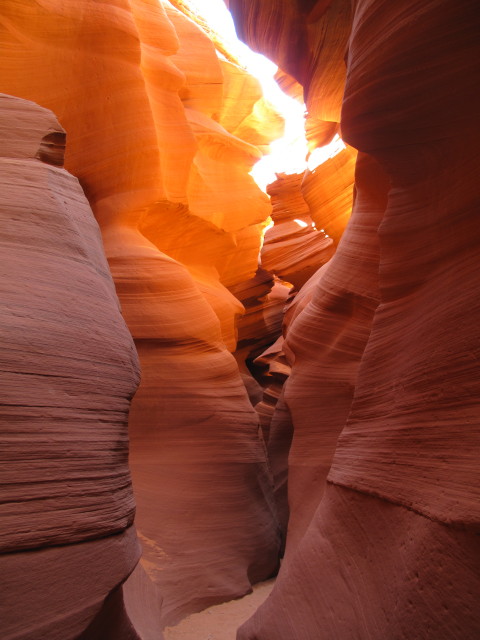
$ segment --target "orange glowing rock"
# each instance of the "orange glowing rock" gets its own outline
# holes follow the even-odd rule
[[[254,145],[262,147],[269,144],[272,140],[282,137],[284,130],[284,120],[274,109],[271,104],[264,98],[259,81],[240,67],[228,61],[220,60],[223,72],[224,90],[224,101],[218,122],[232,134]]]
[[[245,593],[252,582],[269,576],[277,565],[278,536],[264,447],[258,433],[258,418],[251,405],[235,361],[228,351],[235,349],[235,317],[243,307],[226,287],[255,276],[262,231],[270,210],[268,197],[259,190],[248,173],[262,152],[251,140],[265,142],[268,136],[261,137],[261,117],[270,115],[257,92],[251,97],[249,109],[260,103],[253,117],[245,107],[242,132],[231,132],[221,125],[224,110],[233,108],[222,82],[226,75],[206,34],[166,1],[147,0],[86,1],[79,4],[50,0],[35,5],[7,0],[2,7],[1,43],[5,61],[0,72],[2,89],[55,110],[69,136],[65,166],[79,178],[101,228],[106,252],[127,322],[136,341],[142,367],[142,383],[131,412],[132,465],[138,512],[137,525],[144,544],[146,571],[161,586],[166,619]],[[226,81],[234,92],[235,80]]]
[[[311,171],[306,170],[301,189],[303,197],[309,206],[310,214],[318,229],[322,229],[338,243],[351,216],[353,197],[355,164],[357,156],[356,150],[349,146]]]
[[[345,0],[330,0],[326,2],[309,2],[297,6],[289,0],[268,0],[261,5],[243,0],[232,0],[229,6],[236,22],[238,34],[254,48],[274,60],[280,67],[277,76],[287,92],[298,99],[303,84],[303,97],[306,107],[306,136],[309,150],[312,151],[329,143],[339,131],[339,126],[346,74],[344,58],[351,26],[351,4]],[[341,238],[351,212],[356,149],[348,148],[310,173],[306,172],[302,189],[303,196],[310,207],[310,213],[318,229],[323,228],[336,242]]]
[[[295,286],[299,289],[318,268],[329,260],[334,252],[333,240],[314,227],[309,208],[301,193],[302,174],[277,174],[277,180],[267,188],[272,200],[272,217],[274,224],[266,233],[261,255],[262,266]]]
[[[303,89],[302,85],[297,82],[293,77],[280,68],[278,68],[274,76],[277,83],[284,93],[285,93],[299,102],[303,105],[304,103]]]

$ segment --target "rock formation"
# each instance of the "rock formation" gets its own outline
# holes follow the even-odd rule
[[[263,100],[259,83],[231,61],[220,61],[211,41],[199,27],[168,2],[137,0],[67,3],[57,0],[35,3],[7,0],[2,7],[0,40],[6,63],[0,72],[1,89],[54,110],[69,136],[65,167],[79,178],[101,228],[104,246],[125,317],[141,358],[142,383],[133,403],[130,418],[130,462],[138,508],[136,522],[143,549],[143,583],[147,576],[160,587],[165,621],[172,622],[184,613],[246,593],[254,582],[271,575],[277,567],[279,538],[263,438],[232,352],[236,344],[235,318],[244,308],[229,290],[256,275],[262,232],[270,212],[269,198],[258,189],[248,172],[262,154],[262,147],[282,130],[282,120]]]
[[[277,174],[277,180],[268,186],[268,192],[271,197],[273,226],[266,232],[261,254],[261,262],[263,267],[294,285],[298,289],[324,264],[331,258],[334,252],[333,240],[322,231],[316,229],[310,215],[310,209],[302,195],[301,188],[303,174]]]
[[[310,215],[317,229],[321,229],[338,244],[351,215],[354,183],[354,176],[357,153],[352,147],[348,146],[342,151],[317,167],[312,171],[306,171],[301,186],[301,193],[309,208]]]
[[[1,313],[2,339],[2,462],[1,466],[0,549],[2,639],[76,638],[91,625],[109,621],[102,638],[136,638],[122,606],[121,585],[135,567],[141,552],[133,529],[134,505],[128,462],[127,420],[130,400],[139,382],[138,361],[133,342],[122,318],[102,246],[99,229],[77,179],[62,169],[66,135],[53,114],[34,103],[0,94],[0,182],[2,229],[2,308]]]
[[[280,83],[297,98],[302,87],[307,107],[306,132],[311,152],[340,132],[349,146],[336,157],[301,176],[281,176],[271,189],[275,225],[266,233],[260,268],[258,258],[271,207],[248,173],[282,127],[281,119],[264,99],[258,83],[197,25],[184,0],[85,0],[81,2],[4,0],[0,18],[3,61],[0,88],[14,96],[0,99],[4,269],[4,411],[6,440],[0,567],[6,589],[2,615],[3,635],[9,640],[152,640],[184,614],[242,594],[276,570],[280,551],[286,552],[272,596],[238,632],[238,640],[476,640],[479,636],[478,456],[479,374],[477,170],[478,166],[478,11],[473,0],[392,3],[385,0],[229,0],[242,37],[278,63]],[[124,316],[140,356],[143,379],[129,414],[130,458],[143,560],[134,530],[125,422],[138,377],[136,354],[120,313],[103,250],[106,254]],[[260,354],[280,330],[280,310],[287,301],[281,338]],[[65,130],[69,136],[64,165],[80,182],[62,168]],[[263,397],[250,372],[269,386]],[[88,201],[102,231],[102,244]]]
[[[293,367],[283,395],[293,420],[293,437],[287,466],[290,514],[285,560],[272,595],[238,634],[240,640],[395,638],[475,639],[480,634],[480,621],[475,599],[479,591],[478,500],[478,362],[478,225],[476,219],[476,179],[471,167],[478,167],[478,136],[469,126],[478,108],[478,13],[473,2],[408,2],[394,7],[384,0],[357,0],[353,5],[341,123],[343,138],[360,151],[356,169],[354,212],[333,259],[316,275],[317,283],[308,302],[287,327],[284,350]],[[316,75],[300,62],[331,56],[328,35],[323,43],[307,39],[308,54],[298,54],[297,40],[326,24],[328,30],[342,3],[347,15],[351,2],[280,3],[276,21],[272,22],[269,2],[229,2],[245,36],[259,48],[270,52],[274,41],[278,62],[308,88],[308,104]],[[286,38],[286,21],[294,27]]]

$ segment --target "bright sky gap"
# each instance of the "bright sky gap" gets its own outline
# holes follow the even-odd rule
[[[285,119],[285,132],[284,137],[270,144],[270,154],[262,158],[251,171],[252,176],[262,190],[276,179],[276,173],[302,173],[307,167],[311,170],[335,155],[345,147],[338,134],[332,142],[324,147],[314,150],[307,161],[308,150],[304,127],[305,106],[283,93],[274,79],[277,68],[275,64],[263,56],[254,52],[237,38],[232,17],[222,0],[189,0],[190,7],[204,18],[212,28],[228,42],[230,52],[240,60],[250,74],[260,81],[265,96]]]

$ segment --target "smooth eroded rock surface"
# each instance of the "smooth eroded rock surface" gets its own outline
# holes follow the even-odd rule
[[[104,245],[129,329],[136,340],[142,367],[142,382],[131,413],[130,432],[132,444],[130,458],[138,507],[137,526],[144,544],[145,570],[161,589],[168,621],[201,607],[246,593],[254,581],[269,577],[277,566],[279,537],[264,446],[257,420],[232,354],[236,344],[235,317],[244,311],[241,302],[227,289],[252,278],[256,273],[262,232],[270,212],[269,198],[259,190],[249,173],[265,145],[282,130],[282,120],[263,100],[258,82],[232,62],[220,62],[213,43],[195,23],[169,2],[130,0],[72,3],[50,0],[37,4],[8,0],[2,9],[0,41],[6,62],[0,74],[3,89],[56,111],[69,137],[65,166],[79,178],[102,230]],[[104,526],[107,532],[115,520],[107,511]],[[233,111],[239,94],[242,98],[237,116]]]
[[[315,227],[311,217],[311,211],[304,199],[301,190],[303,174],[277,174],[277,179],[268,186],[268,192],[271,197],[273,226],[266,231],[265,238],[261,253],[261,260],[263,268],[273,272],[281,278],[291,283],[299,290],[312,274],[330,259],[334,252],[333,240]]]
[[[347,639],[473,639],[479,636],[480,622],[473,594],[478,593],[478,359],[478,186],[478,133],[469,126],[478,108],[478,14],[472,2],[402,3],[401,7],[382,0],[357,0],[353,6],[341,127],[346,142],[361,151],[357,160],[353,214],[332,261],[312,278],[318,282],[290,314],[284,350],[293,368],[283,393],[294,423],[288,470],[290,517],[285,558],[272,596],[238,632],[238,640]],[[257,12],[263,18],[245,19],[244,32],[262,41],[258,24],[271,22],[262,31],[283,46],[279,61],[298,55],[261,3],[252,2],[247,15]],[[329,3],[303,3],[305,25],[319,16]],[[229,4],[245,8],[245,3],[233,1]]]
[[[110,618],[128,623],[114,592],[138,562],[139,548],[133,528],[134,504],[128,460],[127,420],[130,402],[139,382],[138,358],[121,313],[103,250],[99,228],[77,179],[62,169],[65,134],[53,113],[31,102],[3,94],[0,98],[0,180],[2,232],[1,326],[2,432],[0,559],[3,589],[1,609],[2,632],[4,639],[78,638],[100,612],[104,598],[114,598]],[[117,638],[138,638],[133,631],[129,636],[119,632]]]

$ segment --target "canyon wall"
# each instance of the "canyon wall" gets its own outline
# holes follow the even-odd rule
[[[128,460],[127,418],[130,402],[139,382],[138,360],[134,345],[120,313],[118,301],[103,250],[99,229],[77,179],[62,168],[66,134],[52,113],[31,102],[0,94],[0,180],[2,231],[1,325],[2,329],[2,384],[1,523],[0,570],[2,577],[0,612],[3,639],[76,638],[88,627],[95,627],[101,635],[90,634],[88,638],[137,639],[122,603],[122,585],[139,560],[140,550],[133,527],[134,504]]]
[[[478,128],[470,127],[479,106],[478,67],[478,13],[474,3],[434,0],[420,4],[409,1],[396,6],[384,0],[357,0],[353,2],[281,2],[273,20],[273,2],[231,0],[230,6],[245,38],[259,49],[274,55],[281,66],[307,87],[307,105],[314,99],[316,79],[323,57],[339,62],[329,45],[342,4],[345,16],[353,6],[350,35],[346,47],[346,78],[341,115],[342,137],[360,152],[357,160],[353,214],[333,259],[315,277],[316,285],[287,326],[284,349],[292,369],[283,394],[293,425],[293,438],[288,460],[289,520],[285,559],[271,597],[239,631],[239,640],[376,639],[475,639],[480,634],[480,621],[475,594],[479,594],[478,495],[479,336],[478,187]],[[328,32],[322,42],[312,35],[325,28]]]
[[[185,3],[150,0],[37,0],[4,0],[0,17],[0,89],[12,95],[0,98],[4,274],[3,419],[7,442],[2,510],[3,633],[7,639],[158,640],[161,626],[210,604],[237,597],[277,570],[280,550],[286,552],[272,596],[238,632],[238,640],[439,640],[475,640],[480,634],[478,517],[478,344],[479,226],[476,219],[478,152],[478,11],[473,0],[408,0],[395,6],[385,0],[229,0],[240,34],[279,63],[281,83],[296,96],[302,84],[308,111],[306,130],[310,151],[341,133],[349,147],[302,177],[280,175],[270,188],[275,225],[267,231],[259,270],[258,257],[271,206],[247,173],[272,139],[282,132],[282,121],[263,98],[259,84],[229,56],[218,57],[211,39],[179,9]],[[142,382],[132,402],[129,419],[130,465],[137,508],[135,535],[126,425],[130,402],[139,381],[138,361],[115,296],[140,356]],[[263,399],[244,362],[253,358],[270,385]],[[281,339],[259,356],[260,345],[276,338],[283,302],[288,301]]]
[[[236,345],[236,319],[244,307],[229,290],[255,277],[263,228],[270,213],[269,198],[260,191],[248,173],[270,140],[282,133],[283,119],[264,101],[259,83],[233,61],[219,58],[211,41],[199,27],[168,2],[149,0],[112,0],[66,3],[60,0],[24,1],[8,0],[2,4],[0,39],[3,55],[0,83],[2,90],[53,110],[69,135],[64,166],[78,178],[100,226],[104,247],[124,316],[139,353],[143,379],[129,414],[130,462],[137,508],[136,524],[143,551],[142,564],[125,586],[126,606],[136,611],[141,607],[134,589],[143,589],[162,604],[163,623],[171,623],[187,612],[249,592],[253,583],[270,576],[277,569],[280,538],[272,492],[272,483],[258,421],[232,353]],[[132,524],[134,502],[128,493],[128,511],[119,525],[116,510],[125,502],[126,440],[122,440],[122,466],[117,469],[118,498],[114,481],[102,526],[91,514],[93,535]],[[76,528],[65,513],[65,525],[52,520],[52,535],[58,543],[74,543]],[[132,569],[139,553],[135,545],[135,557],[121,575],[111,571],[118,585]],[[100,370],[90,384],[109,385]],[[45,198],[61,198],[53,185]],[[109,375],[121,382],[123,373],[111,371]]]

